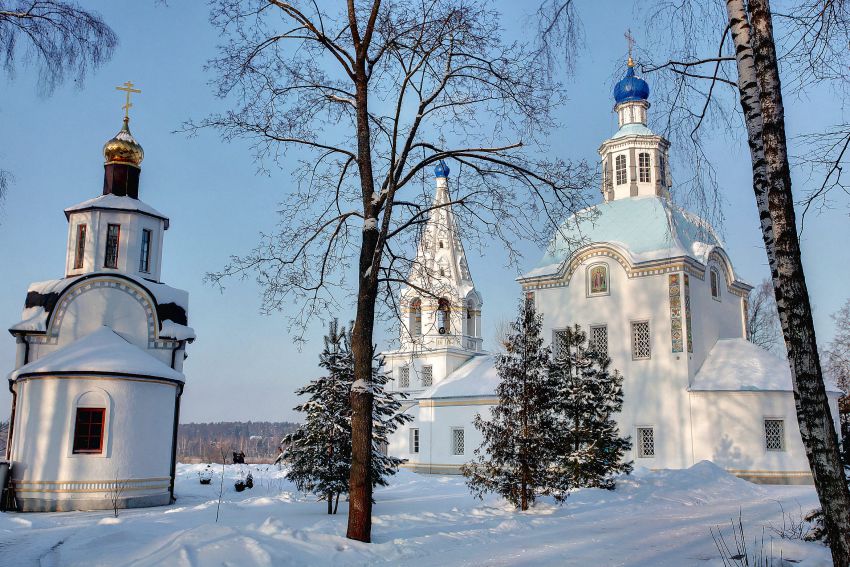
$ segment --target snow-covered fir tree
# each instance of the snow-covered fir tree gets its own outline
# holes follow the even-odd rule
[[[537,495],[551,493],[553,471],[549,437],[554,425],[552,410],[555,394],[548,376],[549,348],[543,345],[541,334],[542,316],[537,314],[532,303],[523,301],[520,305],[517,319],[510,324],[510,333],[504,340],[504,353],[497,356],[496,367],[501,381],[496,391],[500,402],[491,409],[491,416],[488,421],[477,415],[474,426],[482,432],[483,443],[475,452],[477,459],[461,467],[472,493],[480,498],[486,493],[495,492],[523,510],[527,510]]]
[[[556,496],[564,497],[571,487],[596,487],[610,489],[615,487],[614,475],[632,472],[631,462],[623,462],[624,455],[631,447],[630,439],[620,437],[614,414],[622,410],[623,402],[622,376],[617,370],[609,371],[610,357],[587,343],[587,335],[578,324],[558,332],[557,346],[549,366],[549,376],[555,391],[553,409],[555,424],[550,438],[555,468],[559,473],[556,477]]]
[[[287,476],[301,490],[316,493],[321,500],[326,500],[329,514],[336,513],[340,495],[348,492],[351,461],[351,411],[349,399],[354,377],[354,364],[351,348],[351,330],[339,327],[337,320],[333,320],[324,339],[324,349],[320,356],[320,366],[328,373],[296,391],[298,396],[309,396],[308,400],[293,409],[306,414],[304,423],[298,430],[284,438],[283,443],[287,447],[281,458],[289,464]],[[373,368],[372,385],[374,394],[373,417],[373,442],[372,485],[386,485],[388,476],[393,475],[404,460],[387,456],[378,449],[386,444],[388,436],[400,425],[410,420],[409,416],[399,413],[401,394],[385,392],[383,386],[388,379],[382,371],[383,361],[377,357]]]

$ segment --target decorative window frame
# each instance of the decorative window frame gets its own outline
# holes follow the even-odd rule
[[[656,433],[656,428],[652,425],[637,425],[635,428],[635,458],[646,459],[655,459],[658,453],[657,448],[657,443],[658,439]],[[652,454],[648,455],[644,454],[643,447],[642,431],[646,430],[651,431],[652,439]]]
[[[763,446],[766,453],[779,453],[787,451],[787,446],[786,437],[787,429],[785,425],[785,416],[763,416],[762,422],[763,440]],[[780,422],[782,428],[780,442],[780,448],[768,448],[767,427],[767,421],[776,421]]]
[[[604,352],[600,353],[609,356],[610,348],[610,339],[609,328],[606,323],[599,323],[595,324],[590,324],[588,327],[588,331],[587,335],[588,339],[588,346],[589,350],[595,343],[592,339],[594,330],[600,329],[604,329],[605,341],[605,348]]]
[[[651,320],[648,316],[644,318],[634,319],[629,322],[630,341],[631,353],[631,358],[636,361],[641,360],[650,360],[652,357],[652,327]],[[636,356],[636,347],[635,324],[646,323],[648,335],[648,348],[649,354],[646,356]]]
[[[465,428],[461,426],[452,426],[450,429],[450,444],[451,454],[454,456],[464,456],[466,447]],[[462,443],[461,452],[457,452],[457,446],[455,442],[455,435],[458,430],[461,434]]]
[[[67,440],[67,447],[65,453],[66,458],[82,458],[86,459],[97,458],[107,458],[111,456],[111,422],[114,404],[111,396],[106,390],[96,387],[91,387],[75,396],[68,415],[66,436]],[[91,452],[73,452],[76,423],[77,408],[104,409],[102,441],[101,446],[101,451],[97,453]]]
[[[558,334],[562,332],[567,331],[570,327],[561,327],[552,329],[551,350],[551,354],[553,358],[557,358],[559,355],[559,345]]]
[[[398,386],[399,389],[410,389],[410,383],[411,365],[404,365],[399,367]]]
[[[610,296],[611,292],[611,272],[609,264],[606,262],[595,262],[589,265],[588,265],[585,271],[586,295],[587,298]],[[603,292],[592,292],[591,273],[594,269],[602,266],[605,270],[606,290]]]

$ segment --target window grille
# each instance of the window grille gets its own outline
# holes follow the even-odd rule
[[[116,224],[108,224],[107,232],[105,256],[104,267],[109,268],[117,268],[118,260],[120,233],[120,225]]]
[[[85,245],[87,225],[83,224],[77,225],[77,235],[74,265],[74,269],[80,269],[84,266]]]
[[[633,359],[648,359],[651,355],[649,321],[636,321],[632,323],[632,351]]]
[[[410,428],[409,451],[412,454],[418,454],[420,449],[419,448],[420,444],[419,433],[419,428]]]
[[[404,366],[399,369],[399,388],[410,388],[410,366]]]
[[[559,330],[555,330],[553,338],[553,352],[556,357],[562,357],[567,355],[569,351],[569,334],[567,329],[563,329]]]
[[[769,451],[784,451],[784,420],[780,419],[764,419],[765,439],[765,448]]]
[[[650,157],[649,153],[643,152],[639,154],[639,181],[647,183],[650,182]]]
[[[616,174],[616,181],[617,185],[621,185],[627,183],[626,166],[626,158],[624,155],[620,155],[615,158]]]
[[[590,329],[589,346],[590,350],[606,355],[608,354],[608,332],[607,325],[598,325],[596,326],[591,326]]]
[[[655,457],[654,430],[652,427],[639,427],[637,430],[638,444],[637,442],[638,456],[640,458],[650,458]]]
[[[452,428],[452,450],[454,455],[463,455],[465,451],[464,429],[460,428]]]
[[[433,382],[433,366],[427,365],[422,367],[422,372],[421,381],[423,387],[428,387],[432,386]]]

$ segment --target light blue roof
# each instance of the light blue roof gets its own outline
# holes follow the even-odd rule
[[[646,125],[639,123],[630,123],[622,126],[612,138],[613,139],[635,135],[655,135]]]
[[[544,256],[534,269],[525,274],[522,278],[543,276],[557,273],[561,265],[580,249],[592,243],[608,243],[620,249],[628,255],[632,263],[684,256],[688,256],[704,263],[714,247],[722,247],[722,243],[711,226],[702,219],[675,206],[668,199],[655,196],[643,196],[618,199],[593,206],[570,217],[562,225],[551,241]]]

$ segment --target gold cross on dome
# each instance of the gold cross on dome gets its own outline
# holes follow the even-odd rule
[[[126,93],[126,103],[122,107],[125,111],[125,119],[129,120],[129,109],[133,106],[130,101],[131,93],[141,93],[142,91],[138,89],[134,89],[134,83],[127,81],[121,86],[116,86],[116,90],[122,91]]]
[[[628,64],[631,68],[634,64],[632,57],[633,48],[635,41],[629,28],[624,35],[627,41],[628,45]]]

